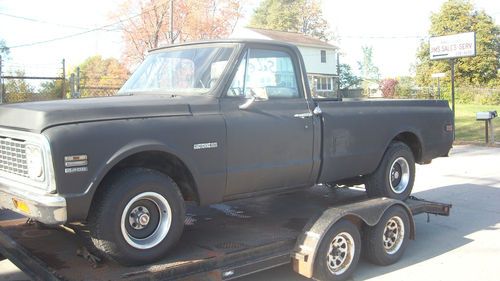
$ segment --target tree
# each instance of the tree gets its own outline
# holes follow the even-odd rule
[[[396,95],[396,89],[398,84],[398,80],[391,78],[385,78],[387,79],[383,79],[380,83],[380,89],[384,98],[394,98]]]
[[[43,97],[43,99],[49,100],[60,99],[62,94],[63,89],[62,87],[63,85],[62,80],[51,80],[53,81],[48,81],[41,83],[39,87],[38,94],[39,96]]]
[[[175,0],[173,15],[173,34],[169,35],[170,21],[169,1],[161,0],[142,0],[138,1],[126,0],[114,16],[122,21],[121,27],[125,43],[123,62],[131,68],[144,59],[146,52],[151,49],[177,42],[223,38],[231,34],[241,15],[241,0]]]
[[[374,65],[373,58],[373,47],[369,46],[362,46],[362,48],[363,56],[362,61],[358,62],[358,64],[361,75],[362,78],[367,79],[377,80],[380,79],[380,76],[378,67]]]
[[[415,87],[415,85],[414,78],[409,76],[403,76],[397,78],[398,84],[397,82],[396,89],[396,96],[400,98],[408,98],[412,97]]]
[[[84,62],[79,65],[80,71],[80,87],[83,88],[88,87],[117,88],[121,87],[128,78],[130,73],[126,67],[115,58],[110,58],[104,59],[99,55],[98,55],[87,58]]]
[[[358,87],[361,81],[361,78],[353,74],[350,65],[346,64],[340,64],[339,67],[339,86],[342,91],[351,87]]]
[[[431,15],[431,26],[429,32],[429,36],[440,36],[472,31],[476,32],[476,57],[458,59],[456,66],[456,79],[458,84],[472,86],[479,86],[498,85],[498,75],[497,71],[500,67],[500,27],[495,22],[491,16],[487,15],[485,11],[476,9],[471,2],[464,0],[449,0],[442,5],[440,11]],[[431,61],[429,58],[429,43],[424,41],[417,52],[416,73],[417,84],[424,86],[430,86],[433,82],[431,76],[433,73],[450,71],[450,66],[448,61]]]
[[[373,58],[373,47],[369,46],[362,46],[363,57],[362,61],[358,61],[358,65],[361,76],[363,82],[361,83],[364,90],[365,94],[369,94],[370,90],[370,86],[375,82],[379,82],[380,76],[378,67],[374,65]]]
[[[326,41],[331,40],[333,36],[329,30],[329,25],[322,13],[320,0],[264,0],[254,12],[250,25],[251,27],[269,29],[290,32],[296,32],[301,33]]]
[[[35,90],[33,86],[28,83],[25,79],[20,78],[18,79],[7,79],[7,81],[4,81],[4,91],[5,95],[3,98],[5,103],[13,103],[30,101],[34,100],[34,94]],[[22,71],[17,71],[12,75],[19,77],[24,77],[25,73]]]
[[[0,40],[0,55],[8,55],[9,53],[9,49],[6,45],[5,41],[1,39]]]

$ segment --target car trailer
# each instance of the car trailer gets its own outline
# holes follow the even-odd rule
[[[412,197],[405,202],[384,198],[368,199],[364,191],[354,188],[332,188],[320,185],[312,188],[294,192],[242,200],[202,207],[188,205],[184,232],[177,246],[162,260],[151,265],[132,267],[125,267],[92,255],[85,225],[71,225],[53,228],[27,222],[23,219],[6,220],[0,221],[0,252],[34,280],[230,280],[275,267],[291,263],[295,271],[304,276],[318,280],[344,280],[351,275],[357,264],[361,252],[372,262],[382,265],[391,264],[400,259],[409,240],[415,237],[414,215],[425,213],[448,216],[452,205],[426,201]]]

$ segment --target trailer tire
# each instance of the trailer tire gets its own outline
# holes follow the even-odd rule
[[[404,201],[408,198],[412,191],[415,177],[415,163],[414,156],[410,148],[405,144],[401,142],[392,142],[389,146],[384,155],[380,164],[374,173],[367,177],[365,184],[366,191],[369,197],[385,197],[392,198]]]
[[[95,247],[107,257],[123,265],[130,266],[151,263],[165,256],[170,249],[176,244],[182,234],[184,225],[185,207],[183,198],[176,183],[168,176],[156,170],[141,168],[128,168],[120,171],[103,183],[94,201],[88,219],[88,223],[91,239]]]
[[[351,222],[347,220],[342,220],[332,225],[323,238],[317,251],[314,267],[313,279],[320,281],[338,281],[345,280],[351,276],[357,265],[359,260],[361,249],[361,241],[359,229]]]
[[[403,207],[396,205],[388,209],[384,214],[377,225],[371,227],[367,227],[365,234],[365,242],[364,253],[367,259],[371,262],[378,265],[389,265],[398,261],[403,255],[408,243],[410,232],[410,219],[407,211]]]

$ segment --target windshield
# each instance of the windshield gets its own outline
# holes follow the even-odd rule
[[[158,93],[193,94],[203,94],[208,93],[210,89],[214,87],[226,68],[230,57],[235,47],[226,45],[218,47],[213,45],[210,47],[187,47],[168,49],[163,51],[150,54],[129,79],[120,90],[118,94],[139,93]]]

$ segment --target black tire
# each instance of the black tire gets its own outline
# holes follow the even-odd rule
[[[378,265],[389,265],[398,261],[403,255],[408,243],[410,231],[410,219],[406,210],[403,207],[395,205],[387,210],[377,225],[371,227],[367,227],[365,234],[365,244],[364,253],[367,259],[371,262]]]
[[[165,256],[178,240],[183,232],[185,212],[185,207],[183,198],[176,183],[168,176],[155,170],[140,168],[129,168],[120,171],[109,179],[104,182],[94,200],[88,219],[88,223],[91,239],[95,247],[107,257],[125,266],[148,264]]]
[[[365,187],[369,197],[387,197],[405,201],[409,196],[411,194],[415,178],[415,163],[414,156],[410,148],[405,144],[401,142],[392,142],[389,146],[384,155],[381,162],[375,172],[366,178]]]
[[[321,242],[317,252],[314,268],[313,280],[322,281],[338,281],[345,280],[351,276],[357,265],[359,260],[361,249],[361,240],[359,230],[354,224],[346,220],[341,220],[333,225],[328,231]],[[330,246],[335,241],[340,241],[342,246],[342,241],[344,241],[346,246],[355,248],[344,248],[341,246],[331,249]],[[348,252],[347,255],[342,256],[342,251]],[[338,266],[336,263],[337,261],[341,263]],[[336,253],[332,251],[337,251]]]

